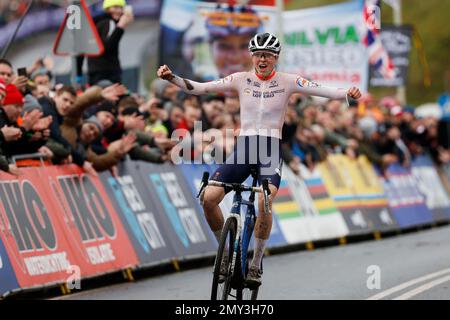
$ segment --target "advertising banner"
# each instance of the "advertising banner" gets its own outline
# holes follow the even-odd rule
[[[81,271],[81,276],[88,276],[120,270],[129,267],[135,267],[138,263],[138,259],[122,224],[99,178],[86,174],[76,165],[42,167],[37,170],[47,179],[43,179],[44,187],[53,206],[54,214],[60,224],[60,228],[69,242]]]
[[[446,192],[432,161],[428,156],[419,156],[414,159],[412,163],[412,174],[416,179],[418,188],[425,197],[426,205],[430,211],[435,221],[447,221],[450,217],[450,197]]]
[[[351,234],[366,233],[374,230],[378,230],[379,226],[375,224],[370,214],[363,209],[364,205],[358,195],[355,187],[356,183],[355,179],[358,179],[357,175],[351,175],[352,165],[344,155],[336,154],[328,157],[326,161],[322,162],[318,166],[320,173],[325,183],[326,188],[345,220]]]
[[[351,178],[355,193],[360,202],[362,210],[372,222],[374,230],[383,231],[399,227],[398,226],[388,207],[388,202],[381,183],[373,166],[365,156],[360,156],[355,161],[347,157],[343,158],[347,172]]]
[[[248,51],[248,43],[252,36],[265,30],[276,31],[276,12],[274,7],[264,6],[245,6],[239,5],[231,6],[224,4],[211,3],[189,0],[165,0],[162,6],[160,22],[161,26],[159,50],[159,60],[161,65],[166,64],[177,74],[184,77],[206,81],[222,78],[236,72],[247,71],[252,67],[251,57]]]
[[[399,226],[403,228],[421,224],[430,223],[434,220],[427,206],[425,197],[418,188],[417,181],[410,171],[399,164],[392,164],[386,171],[385,178],[382,178],[385,193],[388,199],[389,207]]]
[[[3,244],[0,236],[0,297],[15,289],[19,289],[19,285],[15,276],[15,274],[8,257],[6,249]],[[5,226],[0,218],[0,229],[4,232]]]
[[[83,174],[77,166],[71,165],[23,169],[24,175],[13,179],[8,175],[2,175],[0,185],[0,220],[3,226],[0,236],[21,288],[26,288],[63,282],[73,279],[119,270],[137,264],[135,253],[121,224],[98,178]]]
[[[157,165],[143,162],[139,162],[139,172],[142,177],[146,189],[147,195],[155,205],[155,209],[160,212],[161,222],[166,232],[172,247],[179,258],[195,255],[203,255],[210,254],[216,250],[216,245],[210,235],[210,231],[203,214],[199,209],[193,198],[191,190],[187,184],[181,170],[176,166],[168,164]]]
[[[63,282],[70,276],[67,272],[72,265],[78,265],[79,262],[71,247],[70,239],[64,231],[61,224],[62,210],[55,210],[51,189],[47,173],[35,168],[20,169],[25,173],[18,178],[0,173],[0,219],[2,226],[0,236],[8,255],[2,253],[2,262],[8,256],[21,289],[52,283]]]
[[[147,190],[141,178],[141,174],[138,170],[139,162],[125,161],[119,165],[119,178],[112,177],[108,171],[101,174],[101,179],[110,198],[119,216],[133,246],[139,258],[140,266],[172,259],[176,257],[176,255],[170,244],[169,236],[161,222],[161,212],[156,210],[156,206],[148,195]]]
[[[292,231],[288,233],[293,237],[303,237],[308,235],[310,240],[315,240],[341,237],[347,235],[349,231],[341,213],[337,210],[334,202],[330,197],[327,191],[317,168],[311,172],[305,166],[301,165],[300,176],[295,175],[286,165],[283,169],[283,177],[286,181],[289,188],[289,192],[299,209],[298,213],[298,217],[286,221],[284,233],[287,238],[289,227]]]
[[[389,78],[384,77],[374,66],[370,66],[370,86],[376,87],[381,86],[390,87],[403,86],[407,84],[407,80],[409,63],[409,56],[412,46],[412,30],[411,26],[403,25],[405,26],[383,25],[380,36],[383,45],[397,70],[395,73],[395,77]]]
[[[282,53],[283,68],[286,72],[295,73],[324,85],[347,88],[353,86],[359,87],[362,91],[367,92],[368,74],[368,52],[363,40],[367,30],[363,16],[363,1],[353,1],[333,5],[283,12],[283,24],[285,39],[285,45]]]

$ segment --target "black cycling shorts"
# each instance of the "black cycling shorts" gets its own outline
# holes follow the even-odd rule
[[[238,136],[233,152],[221,166],[212,175],[211,180],[227,183],[242,183],[250,176],[252,168],[256,169],[259,185],[264,179],[268,179],[270,184],[274,185],[278,190],[281,179],[282,162],[281,153],[281,140],[277,138],[256,135],[254,136]],[[226,187],[224,192],[228,193],[231,189]]]

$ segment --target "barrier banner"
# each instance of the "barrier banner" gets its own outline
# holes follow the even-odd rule
[[[202,212],[198,210],[198,206],[194,201],[191,190],[186,183],[183,175],[180,169],[176,166],[169,164],[163,164],[159,165],[141,162],[139,164],[139,172],[146,188],[147,195],[155,205],[155,210],[160,212],[161,222],[165,229],[172,247],[179,258],[195,255],[209,254],[216,251],[216,244],[210,236],[209,229]]]
[[[6,249],[4,246],[0,236],[0,297],[15,289],[18,289],[19,287],[14,271],[8,257]],[[4,230],[6,228],[1,218],[0,219],[0,229],[3,234]]]
[[[450,181],[450,164],[445,164],[447,165],[443,166],[443,170],[445,174],[448,181]]]
[[[43,182],[49,202],[53,204],[53,214],[58,219],[60,229],[69,242],[82,276],[90,276],[136,266],[138,263],[138,259],[125,231],[115,210],[111,203],[99,178],[84,174],[78,166],[73,165],[45,167],[37,169],[44,177]]]
[[[193,193],[194,197],[197,195],[201,180],[204,171],[208,171],[211,177],[218,166],[216,165],[205,165],[183,164],[179,166],[183,173]],[[274,247],[286,244],[286,240],[281,228],[276,210],[273,215],[273,221],[271,233],[267,245],[269,247]],[[225,218],[225,220],[231,210],[233,198],[233,192],[231,192],[226,195],[224,199],[219,205]],[[246,208],[244,205],[242,208],[241,220],[244,224]],[[243,183],[246,184],[251,185],[252,181],[251,176]],[[258,214],[257,197],[255,201],[257,215]],[[244,193],[244,199],[248,198],[249,193]],[[253,247],[253,237],[249,247]],[[203,209],[199,206],[199,212],[203,212]],[[214,237],[211,232],[211,237],[216,241]],[[194,200],[198,200],[195,197]]]
[[[71,265],[78,265],[78,259],[71,249],[69,239],[62,227],[60,219],[63,214],[62,210],[55,210],[52,195],[52,189],[48,183],[49,178],[44,169],[30,168],[22,168],[23,175],[16,177],[0,173],[0,219],[2,226],[0,236],[17,279],[21,288],[27,288],[51,283],[64,282],[70,276],[67,272]],[[2,254],[3,262],[6,255]]]
[[[280,226],[289,244],[306,242],[312,240],[311,228],[305,220],[304,215],[294,198],[289,187],[286,178],[285,180],[286,171],[286,167],[283,167],[282,172],[283,174],[277,195],[273,202],[274,215],[279,219]]]
[[[329,196],[317,169],[312,172],[308,170],[305,166],[301,165],[301,178],[293,173],[291,169],[287,166],[283,166],[283,177],[274,206],[279,216],[283,232],[289,243],[294,242],[302,242],[323,239],[340,237],[348,234],[348,228],[341,214],[336,208],[334,202]]]
[[[450,194],[450,164],[447,164],[437,167],[438,173],[442,183],[449,196]]]
[[[450,217],[450,200],[449,196],[446,192],[432,161],[430,157],[426,156],[418,156],[412,162],[412,173],[417,181],[417,186],[422,194],[425,196],[425,202],[435,221],[447,221]]]
[[[420,224],[430,223],[434,220],[425,202],[425,198],[418,188],[417,181],[411,173],[411,172],[399,164],[393,164],[387,169],[385,174],[386,178],[382,178],[385,193],[388,199],[390,209],[400,227],[408,227]]]
[[[154,203],[149,197],[139,172],[139,162],[126,161],[119,164],[119,178],[112,177],[108,171],[101,174],[101,179],[110,198],[119,216],[140,261],[140,266],[156,262],[173,259],[177,256],[171,247],[168,235],[161,222],[161,212],[157,211]]]
[[[381,183],[373,166],[365,156],[359,156],[356,162],[347,157],[344,157],[348,170],[348,172],[352,180],[354,190],[361,204],[363,212],[368,216],[373,223],[374,230],[385,231],[391,229],[398,228],[398,226],[388,207],[388,202]]]
[[[374,223],[369,214],[363,210],[363,205],[358,196],[355,187],[356,180],[354,181],[356,175],[351,175],[349,171],[355,168],[351,168],[352,165],[349,163],[344,155],[336,154],[328,157],[327,160],[319,164],[318,167],[327,189],[330,195],[335,202],[337,207],[342,214],[345,220],[351,234],[366,233],[380,227]]]

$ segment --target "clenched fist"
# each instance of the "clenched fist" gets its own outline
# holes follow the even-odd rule
[[[171,80],[175,77],[170,69],[167,65],[163,65],[162,67],[161,65],[157,71],[157,75],[162,79],[170,81]]]
[[[353,87],[349,89],[347,93],[348,96],[354,99],[359,99],[361,97],[361,93],[359,89],[355,87]]]

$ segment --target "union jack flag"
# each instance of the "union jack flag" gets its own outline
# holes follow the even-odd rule
[[[369,51],[369,63],[386,79],[392,79],[396,77],[397,73],[397,69],[394,64],[387,51],[382,44],[380,33],[381,29],[381,17],[380,12],[381,4],[381,0],[365,0],[363,12],[365,24],[367,29],[367,33],[363,40],[364,43]]]

